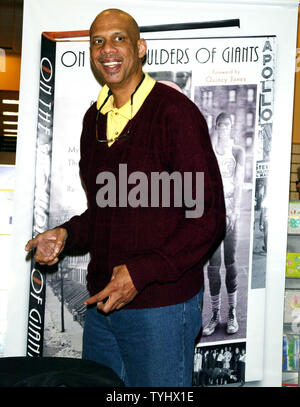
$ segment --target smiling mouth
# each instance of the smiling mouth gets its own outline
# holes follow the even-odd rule
[[[111,62],[101,62],[101,64],[105,67],[109,67],[111,68],[116,67],[122,64],[122,62],[118,61],[115,61]]]

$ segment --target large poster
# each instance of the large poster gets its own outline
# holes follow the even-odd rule
[[[265,288],[267,245],[267,232],[266,197],[269,155],[272,137],[273,91],[275,78],[276,38],[272,36],[240,37],[220,38],[200,38],[148,39],[147,61],[144,68],[154,78],[176,88],[194,101],[207,120],[212,142],[219,162],[223,180],[227,212],[227,238],[205,267],[205,288],[203,319],[203,331],[195,350],[194,385],[203,385],[233,383],[261,379],[262,369],[247,370],[246,354],[256,366],[262,366],[261,352],[252,353],[248,346],[249,334],[256,337],[255,346],[263,347],[264,332],[257,329],[257,320],[248,319],[249,300],[255,290]],[[38,160],[36,170],[37,183],[35,203],[48,196],[48,203],[45,213],[47,227],[54,227],[86,209],[86,199],[78,174],[79,147],[82,119],[87,108],[96,100],[100,87],[90,72],[88,42],[72,38],[67,41],[57,41],[56,36],[63,37],[63,33],[44,33],[42,42],[38,130],[38,149],[43,155],[43,160]],[[56,269],[42,275],[46,288],[46,299],[44,304],[45,320],[42,325],[41,344],[35,347],[45,356],[81,356],[81,337],[85,311],[83,301],[88,295],[85,285],[86,270],[89,259],[89,253],[66,253]],[[218,297],[220,313],[218,322],[212,332],[208,327],[213,314],[213,303],[217,295],[209,290],[215,278],[221,280]],[[236,327],[232,330],[228,325],[230,304],[235,306],[236,314]],[[220,359],[216,370],[204,365],[211,357]],[[235,293],[230,288],[228,275],[235,273]],[[237,371],[237,359],[243,360],[243,374]],[[225,136],[220,131],[227,119],[229,130]],[[36,209],[34,219],[46,221]],[[264,319],[264,309],[260,311],[260,318]],[[44,180],[44,191],[41,187],[40,179]],[[53,121],[53,128],[48,125]],[[198,363],[201,355],[202,364]],[[38,266],[33,265],[34,272]],[[32,346],[30,334],[28,339]]]
[[[268,220],[267,215],[267,203],[268,167],[271,149],[276,52],[276,37],[267,37],[221,38],[157,40],[148,41],[148,70],[158,80],[177,83],[182,91],[194,101],[206,118],[223,179],[227,217],[227,230],[225,240],[209,261],[205,270],[205,288],[203,318],[203,331],[195,350],[194,385],[219,385],[241,383],[248,379],[257,380],[261,373],[257,367],[262,365],[261,355],[257,350],[262,347],[264,331],[259,330],[258,319],[263,318],[263,304],[252,304],[258,288],[260,296],[265,287],[266,271]],[[229,327],[230,308],[233,304],[236,311],[236,325],[233,329]],[[255,312],[261,314],[254,319],[248,317],[249,300],[251,307],[255,306]],[[229,127],[227,136],[219,130],[220,124]],[[247,358],[256,366],[255,373],[247,364]],[[255,353],[251,342],[255,331]],[[219,309],[219,315],[214,315],[215,309]],[[234,274],[234,283],[230,282]],[[218,318],[217,324],[213,319]]]

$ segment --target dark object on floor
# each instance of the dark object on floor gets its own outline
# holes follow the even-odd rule
[[[123,387],[124,383],[122,381],[113,370],[96,362],[72,358],[30,357],[6,357],[0,359],[0,387]]]

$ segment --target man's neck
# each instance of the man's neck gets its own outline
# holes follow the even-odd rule
[[[219,139],[216,145],[216,149],[217,153],[222,155],[226,153],[231,150],[232,146],[232,144],[231,140],[221,140]]]
[[[112,85],[110,88],[114,97],[114,107],[119,108],[126,104],[129,99],[136,89],[142,78],[143,73],[141,71],[139,75],[135,78],[137,79],[128,84],[124,84],[126,85],[120,86],[119,84],[115,86]]]

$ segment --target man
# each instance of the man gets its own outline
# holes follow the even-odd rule
[[[202,368],[203,352],[201,348],[196,348],[196,350],[194,360],[194,383],[193,381],[194,386],[199,386],[202,381],[202,374],[203,376]]]
[[[220,273],[221,263],[221,249],[222,245],[224,249],[224,260],[226,272],[225,282],[229,307],[226,330],[227,334],[233,334],[237,332],[239,328],[236,314],[237,298],[238,276],[236,261],[236,252],[238,237],[238,221],[240,214],[240,208],[243,182],[244,180],[244,165],[245,159],[244,150],[240,146],[233,144],[231,137],[232,121],[230,114],[224,113],[219,114],[216,120],[216,129],[217,135],[214,149],[222,176],[225,200],[226,212],[226,234],[224,240],[209,260],[209,264],[207,268],[207,274],[209,282],[212,314],[210,319],[203,330],[203,335],[206,336],[212,335],[220,322],[221,294],[221,277]]]
[[[225,222],[223,194],[221,180],[204,119],[195,105],[181,93],[154,80],[141,69],[146,52],[146,41],[140,38],[137,24],[131,16],[121,10],[109,9],[99,14],[90,27],[90,53],[93,72],[104,85],[96,103],[89,108],[84,118],[81,145],[80,171],[88,201],[88,208],[82,215],[74,217],[61,226],[37,236],[27,244],[26,249],[36,248],[35,260],[42,264],[55,264],[64,248],[89,248],[91,254],[86,283],[91,296],[86,302],[87,307],[83,338],[83,358],[94,360],[110,367],[130,386],[192,386],[194,342],[201,327],[201,315],[203,283],[202,261],[205,255],[222,234]],[[183,176],[188,172],[204,173],[203,217],[185,216],[187,201],[183,207],[158,205],[154,207],[142,205],[132,206],[124,201],[124,184],[119,173],[120,165],[126,164],[127,174],[143,174],[149,181],[153,172],[176,171]],[[105,197],[99,187],[104,174],[113,174],[119,186],[114,205],[104,205]],[[198,186],[193,181],[192,196],[196,195]],[[134,188],[128,189],[128,199]],[[107,196],[113,192],[108,187]]]

